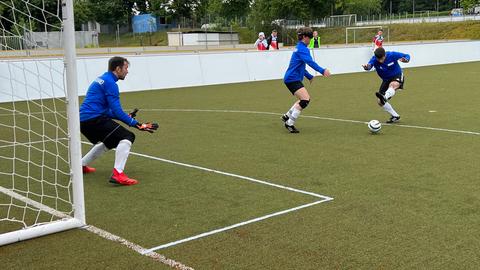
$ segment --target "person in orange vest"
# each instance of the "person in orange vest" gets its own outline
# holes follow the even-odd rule
[[[265,34],[262,32],[261,31],[258,35],[258,38],[255,43],[254,46],[256,46],[258,50],[263,51],[263,50],[267,50],[268,45],[266,40],[265,38]]]
[[[275,30],[273,30],[270,37],[267,38],[267,50],[278,50],[279,48],[277,40],[277,31]]]

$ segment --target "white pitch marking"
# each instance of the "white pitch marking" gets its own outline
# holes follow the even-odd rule
[[[91,225],[88,225],[81,228],[98,235],[103,238],[112,241],[120,243],[137,252],[145,256],[149,257],[158,262],[160,262],[174,268],[184,270],[194,270],[194,269],[174,260],[168,258],[158,253],[151,251],[146,251],[146,249],[136,244],[118,236],[106,231]],[[45,205],[19,194],[12,190],[10,190],[0,186],[0,192],[31,205],[39,209],[40,210],[63,219],[72,219],[72,217],[62,212]]]
[[[130,154],[151,159],[160,161],[177,165],[196,169],[205,171],[219,174],[233,177],[242,179],[253,182],[278,188],[287,190],[312,196],[323,199],[332,200],[333,198],[315,193],[302,190],[281,185],[272,183],[266,181],[260,180],[245,176],[235,174],[221,171],[204,167],[174,161],[170,160],[139,153],[131,152]]]
[[[129,154],[151,159],[186,167],[215,173],[232,177],[243,179],[249,181],[274,187],[298,193],[309,195],[317,198],[321,198],[322,200],[317,201],[285,210],[277,212],[267,215],[242,222],[222,228],[200,234],[165,244],[146,250],[141,254],[146,254],[153,251],[169,247],[208,236],[242,226],[267,219],[273,217],[288,213],[312,206],[324,202],[332,201],[334,198],[319,194],[298,189],[272,183],[244,176],[207,168],[189,164],[174,161],[135,152]],[[85,144],[89,142],[81,142]]]
[[[147,111],[161,111],[184,112],[206,112],[229,113],[239,113],[256,114],[273,115],[279,115],[277,116],[283,115],[279,113],[267,112],[253,111],[231,110],[214,110],[192,109],[141,109]],[[440,128],[419,126],[398,124],[383,124],[388,125],[400,127],[409,128],[429,130],[457,133],[473,135],[480,135],[480,132],[459,130]],[[367,124],[367,122],[365,121],[354,120],[344,119],[325,117],[304,115],[301,115],[302,118],[307,118],[325,120],[333,121],[354,123]]]
[[[267,215],[242,222],[222,228],[214,230],[193,236],[180,240],[172,242],[155,247],[145,250],[145,252],[150,252],[166,248],[194,240],[215,234],[236,228],[242,226],[253,223],[257,222],[273,217],[281,215],[295,211],[325,202],[333,200],[333,198],[329,198],[331,199],[326,199],[317,201],[307,204],[285,210],[277,212]]]
[[[108,240],[119,243],[126,246],[131,249],[145,256],[149,257],[158,262],[160,262],[174,268],[182,270],[194,270],[194,269],[181,263],[171,259],[167,258],[163,255],[160,254],[153,251],[147,250],[143,247],[137,244],[131,242],[123,238],[91,225],[88,225],[83,228],[84,229],[101,237]]]

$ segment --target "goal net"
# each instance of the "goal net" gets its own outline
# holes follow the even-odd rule
[[[0,245],[7,244],[84,225],[83,187],[80,161],[81,155],[78,116],[78,98],[76,84],[75,45],[73,15],[73,0],[0,0],[0,169]],[[37,38],[52,36],[53,32],[58,42]],[[45,49],[45,42],[49,44],[48,48],[55,48],[51,51]],[[38,56],[39,54],[50,55],[49,57]]]

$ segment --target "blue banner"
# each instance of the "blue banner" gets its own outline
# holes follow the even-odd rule
[[[157,18],[154,16],[150,14],[144,14],[142,15],[137,15],[132,17],[132,24],[133,32],[136,33],[156,32],[157,30]]]

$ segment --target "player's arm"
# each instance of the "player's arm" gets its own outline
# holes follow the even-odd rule
[[[362,65],[363,69],[366,71],[368,71],[372,69],[376,59],[374,55],[367,64]]]
[[[311,80],[315,77],[311,74],[305,69],[304,75],[309,81],[313,81]]]
[[[398,52],[392,52],[392,54],[395,60],[402,61],[400,62],[408,63],[410,60],[410,55],[408,54],[406,54]]]
[[[131,117],[123,111],[120,101],[119,94],[118,86],[115,84],[111,84],[109,85],[105,85],[106,89],[107,101],[112,117],[121,121],[130,126],[136,126],[138,123],[138,121]]]
[[[135,127],[140,130],[142,131],[146,131],[150,133],[152,133],[158,129],[159,125],[156,123],[146,122],[148,123],[138,123]],[[138,108],[135,108],[127,115],[134,119],[135,119],[139,110]]]
[[[323,68],[316,63],[312,58],[308,49],[304,49],[306,50],[300,50],[299,49],[298,54],[302,61],[303,61],[312,68],[318,72],[325,76],[329,76],[325,72],[326,69]],[[304,73],[307,74],[308,72]]]

